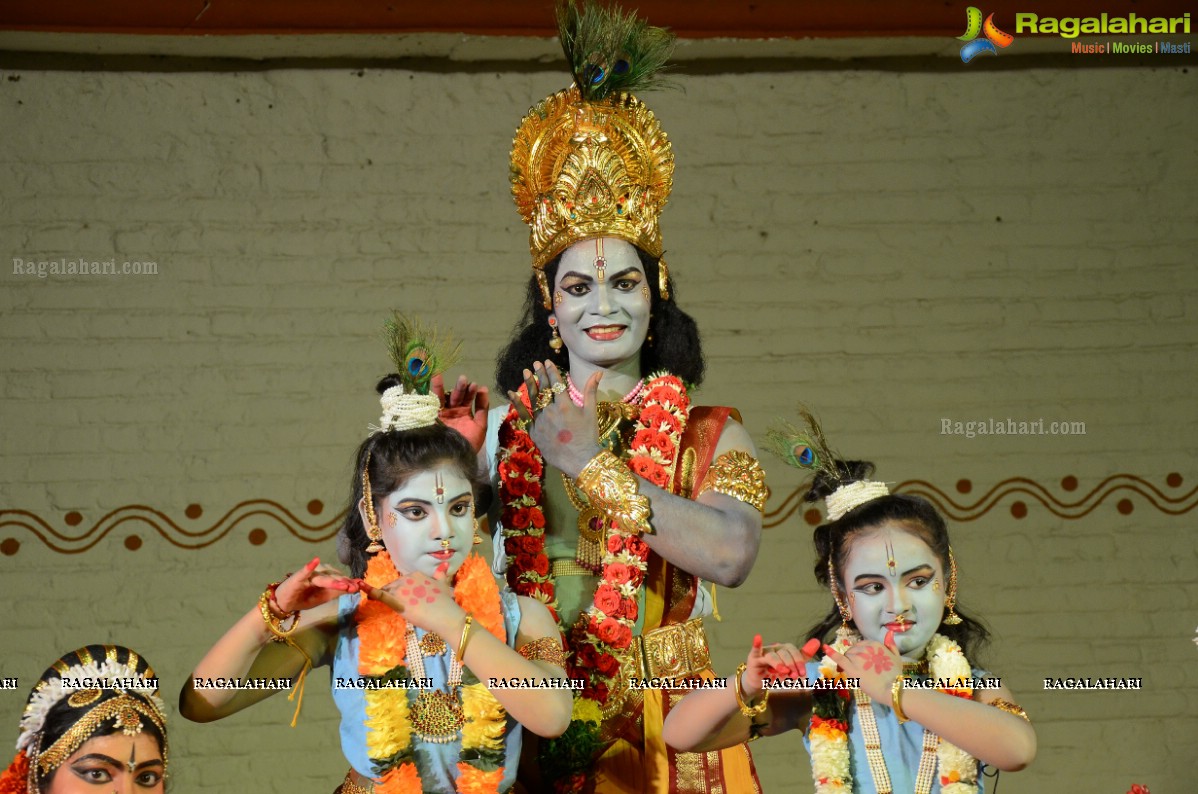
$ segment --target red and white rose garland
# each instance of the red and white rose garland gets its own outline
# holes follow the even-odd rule
[[[639,615],[639,597],[646,573],[650,551],[645,541],[612,523],[608,525],[600,579],[591,603],[575,627],[561,626],[570,638],[571,659],[567,668],[568,676],[586,681],[579,697],[593,702],[600,711],[610,697],[612,682],[619,672],[618,656],[632,643],[632,629]],[[498,467],[509,584],[516,593],[536,598],[547,605],[561,625],[554,579],[545,549],[544,460],[528,433],[517,428],[515,408],[511,409],[500,430],[501,458]],[[690,400],[682,380],[665,372],[650,377],[646,383],[630,449],[629,466],[634,473],[666,491],[671,487],[678,460],[681,437],[689,418]],[[558,781],[559,790],[575,790],[585,780],[581,770],[575,770]],[[527,393],[522,386],[520,397],[528,405]],[[582,714],[593,714],[598,710],[583,708]],[[579,722],[577,705],[574,722]]]

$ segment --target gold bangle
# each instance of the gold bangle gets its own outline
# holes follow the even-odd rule
[[[742,662],[738,667],[735,674],[734,687],[736,700],[742,715],[748,718],[752,721],[753,717],[762,713],[767,707],[769,694],[769,690],[763,690],[763,697],[760,703],[753,705],[747,705],[744,701],[740,680],[741,676],[747,668],[747,664]]]
[[[892,702],[892,708],[900,724],[908,722],[909,718],[905,714],[902,708],[901,699],[902,692],[904,688],[904,678],[900,674],[894,681],[891,686]]]
[[[759,511],[763,511],[770,492],[760,463],[748,453],[738,450],[731,450],[719,456],[710,466],[699,489],[699,495],[709,490],[729,496],[750,505]]]
[[[648,497],[639,493],[639,480],[621,459],[609,451],[603,450],[588,462],[576,480],[577,487],[586,495],[591,506],[610,517],[622,531],[634,534],[652,534],[653,530],[649,522],[650,509]]]
[[[1030,723],[1030,719],[1024,709],[1017,704],[1004,699],[999,698],[989,702],[989,705],[1021,718]]]
[[[467,614],[459,643],[459,647],[457,651],[456,657],[458,664],[462,663],[473,619],[472,615]]]
[[[294,632],[298,626],[300,614],[299,610],[288,613],[282,618],[277,618],[269,606],[274,597],[275,591],[281,583],[276,582],[269,585],[260,596],[259,603],[260,611],[266,626],[272,635],[271,642],[286,642],[288,637]],[[291,627],[285,628],[282,623],[287,620],[292,620]]]

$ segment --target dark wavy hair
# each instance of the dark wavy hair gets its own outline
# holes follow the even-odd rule
[[[47,711],[40,737],[40,752],[44,752],[69,731],[92,710],[106,701],[120,696],[121,692],[111,689],[102,689],[100,698],[86,705],[77,707],[70,705],[69,698],[64,697]],[[80,652],[85,650],[96,663],[101,663],[106,659],[109,648],[115,648],[118,662],[129,664],[131,651],[121,646],[89,645],[63,656],[59,661],[69,666],[82,665]],[[143,731],[154,737],[165,764],[166,756],[166,738],[153,721],[143,715],[138,714]],[[86,740],[115,734],[124,730],[116,727],[117,715],[101,722]],[[39,791],[46,791],[54,777],[62,768],[65,762],[46,774],[37,769],[36,776]],[[134,668],[139,674],[147,678],[156,677],[147,660],[133,652],[138,661]],[[41,681],[49,681],[62,677],[53,665],[42,676]],[[128,695],[149,703],[142,690],[130,688],[122,691]],[[30,759],[31,765],[36,765],[36,759]]]
[[[376,515],[381,513],[381,501],[415,474],[443,463],[451,463],[471,485],[476,504],[476,516],[485,514],[486,505],[479,503],[488,490],[479,470],[477,455],[463,435],[439,422],[425,427],[374,433],[362,442],[356,453],[345,520],[339,531],[340,557],[350,568],[352,577],[364,577],[368,558],[366,548],[370,542],[358,508],[364,494],[362,475],[369,455],[369,477]],[[392,374],[383,378],[376,387],[379,394],[401,383],[399,376]]]
[[[895,523],[926,543],[936,556],[944,573],[946,589],[949,572],[949,538],[946,524],[933,505],[918,495],[892,494],[871,500],[851,510],[838,520],[820,525],[813,531],[817,558],[814,568],[816,580],[830,592],[829,558],[836,573],[838,588],[844,599],[848,591],[843,578],[844,566],[854,541],[859,536],[887,522]],[[825,499],[840,485],[869,478],[874,469],[873,463],[865,461],[834,461],[833,466],[840,479],[822,471],[818,473],[805,499],[808,503]],[[959,597],[955,612],[962,619],[959,625],[947,625],[942,620],[937,632],[957,642],[971,662],[977,666],[974,655],[982,650],[989,640],[989,632],[981,622],[961,610]],[[810,628],[804,638],[817,637],[826,642],[843,620],[833,599],[829,612],[818,622]]]
[[[659,288],[659,259],[637,248],[651,294],[651,312],[647,340],[641,350],[641,374],[646,375],[661,370],[669,371],[687,383],[697,387],[703,380],[705,369],[700,337],[695,320],[678,307],[676,287],[672,276],[668,280],[669,300],[662,300]],[[522,369],[531,368],[534,361],[552,360],[564,370],[569,370],[569,351],[565,347],[555,353],[549,345],[552,334],[548,321],[550,311],[544,308],[541,291],[535,273],[529,278],[523,314],[513,329],[511,339],[498,356],[495,380],[503,393],[518,390],[523,381]],[[545,265],[545,275],[552,288],[561,259],[560,254]]]

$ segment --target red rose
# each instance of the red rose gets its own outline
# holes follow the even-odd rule
[[[653,439],[653,446],[661,452],[664,456],[668,457],[673,454],[675,448],[675,444],[673,440],[669,435],[659,432],[655,432]]]
[[[603,578],[608,582],[616,584],[626,584],[630,582],[633,577],[632,569],[628,566],[622,563],[617,562],[604,566],[603,573]]]
[[[637,600],[633,599],[623,599],[620,610],[620,616],[629,621],[635,622],[639,613],[639,606]]]
[[[594,605],[603,613],[609,615],[614,614],[620,607],[621,598],[618,592],[614,588],[607,584],[602,584],[595,590],[594,601]]]
[[[524,496],[528,491],[530,483],[522,476],[516,476],[503,481],[507,493],[510,497],[517,498]]]
[[[625,649],[630,645],[632,637],[631,629],[627,626],[620,624],[617,631],[617,636],[611,644],[614,648],[621,649]]]
[[[649,549],[648,545],[638,536],[629,536],[624,542],[625,549],[631,554],[642,559],[647,556]]]
[[[647,480],[652,481],[654,472],[662,468],[646,455],[637,455],[631,459],[631,468],[633,473]]]
[[[513,556],[523,550],[521,546],[521,542],[524,538],[518,538],[510,537],[504,539],[504,549],[509,556]]]
[[[531,594],[532,595],[547,604],[553,601],[555,594],[555,589],[553,584],[548,582],[540,582],[535,585]]]
[[[646,449],[653,446],[655,437],[659,435],[655,430],[647,429],[637,430],[632,441],[632,447],[636,449]]]
[[[588,690],[584,690],[584,694],[590,694],[592,699],[602,706],[606,704],[610,696],[609,686],[605,682],[592,683]]]
[[[614,554],[619,553],[625,545],[621,537],[618,533],[614,533],[609,535],[607,541],[607,546],[609,553]]]
[[[538,574],[542,576],[547,576],[549,571],[549,561],[546,555],[535,555],[533,558],[533,562],[532,569]]]
[[[528,525],[535,528],[542,529],[546,526],[544,515],[540,507],[528,507]],[[540,486],[538,485],[536,489],[537,491],[533,498],[539,498],[540,494]]]
[[[649,481],[661,488],[668,490],[670,480],[670,476],[664,467],[658,466],[649,478]]]
[[[510,539],[516,541],[519,547],[516,551],[520,551],[530,554],[538,554],[542,552],[544,548],[544,537],[539,535],[533,535],[529,534],[518,538]]]
[[[534,569],[535,561],[534,555],[522,552],[516,555],[516,566],[522,571],[530,571]]]
[[[621,624],[614,618],[608,617],[599,623],[596,632],[596,636],[603,642],[612,646],[620,635]]]
[[[573,645],[577,661],[580,665],[590,668],[594,667],[597,660],[598,652],[592,643],[583,641]]]
[[[615,674],[619,667],[618,660],[610,654],[604,653],[600,653],[593,667],[604,675],[609,676]]]
[[[505,510],[503,517],[503,526],[513,529],[527,529],[529,525],[529,508],[523,507],[518,507]]]

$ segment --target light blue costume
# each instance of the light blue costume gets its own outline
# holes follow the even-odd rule
[[[900,724],[889,704],[874,700],[870,705],[874,712],[882,749],[893,793],[908,794],[914,790],[923,748],[924,727],[913,721]],[[866,751],[864,738],[855,702],[850,700],[849,729],[850,753],[850,771],[853,783],[852,794],[877,794]],[[809,679],[819,679],[819,663],[808,663],[806,674]],[[937,773],[929,794],[938,794],[941,789]],[[979,763],[978,794],[984,791],[982,767]],[[973,676],[977,678],[988,677],[986,672],[974,669]],[[804,733],[804,744],[809,754],[811,750],[810,741]],[[925,680],[928,676],[914,676]]]
[[[340,596],[338,603],[338,637],[332,667],[334,700],[341,714],[340,736],[343,754],[358,773],[370,779],[376,776],[367,752],[365,720],[365,690],[354,688],[337,688],[337,678],[359,679],[359,642],[354,614],[358,604],[359,594]],[[460,736],[455,742],[444,744],[419,742],[414,736],[416,763],[425,792],[454,792],[461,743]],[[508,791],[515,781],[521,746],[521,726],[509,716],[504,736],[505,746],[504,778],[499,787],[498,792]],[[503,588],[500,592],[508,646],[514,647],[520,620],[520,610],[516,595]],[[448,650],[439,656],[424,658],[425,675],[432,678],[439,688],[446,689],[452,652]],[[416,629],[417,639],[426,634],[422,629]]]

